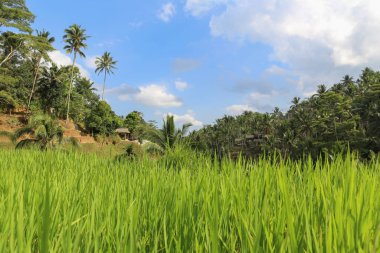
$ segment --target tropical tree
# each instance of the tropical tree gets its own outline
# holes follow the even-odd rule
[[[291,102],[292,102],[292,104],[291,108],[296,108],[299,104],[301,100],[301,98],[299,97],[294,97]]]
[[[53,148],[62,142],[63,138],[63,129],[57,120],[54,120],[50,117],[46,115],[37,115],[29,119],[29,123],[24,127],[19,129],[13,134],[12,139],[15,141],[22,139],[16,144],[16,148],[22,148],[30,146],[38,146],[41,150],[45,150],[49,148]]]
[[[67,77],[69,71],[68,67],[59,68],[56,64],[52,63],[51,67],[43,68],[41,74],[36,91],[36,95],[41,105],[41,109],[46,113],[50,113],[51,114],[54,110],[54,114],[59,117],[63,117],[64,116],[66,104],[65,97],[67,94],[67,85],[64,81]]]
[[[11,115],[12,109],[16,108],[17,104],[17,103],[12,96],[5,91],[0,91],[0,109],[3,110],[7,110]]]
[[[4,65],[6,62],[10,61],[13,57],[17,55],[17,54],[20,50],[25,49],[25,36],[11,32],[5,32],[1,34],[0,40],[1,52],[2,56],[0,63],[0,67]]]
[[[149,140],[156,144],[163,150],[168,150],[174,148],[177,144],[181,142],[188,131],[192,124],[188,123],[189,124],[184,124],[181,129],[176,129],[175,123],[174,120],[174,116],[170,115],[167,115],[165,120],[164,118],[163,123],[162,129],[154,130],[150,132],[147,136]]]
[[[84,122],[87,130],[93,135],[112,135],[116,129],[122,125],[122,121],[112,110],[109,104],[105,101],[100,101],[93,105],[92,109],[85,119]]]
[[[28,32],[28,33],[32,32],[30,25],[34,20],[34,16],[29,10],[26,6],[24,0],[1,0],[0,5],[0,28],[4,26],[5,27],[9,27],[17,29],[23,32]]]
[[[102,93],[102,100],[104,100],[104,94],[106,82],[107,73],[109,75],[114,73],[113,71],[116,67],[117,61],[115,61],[109,52],[105,52],[101,57],[97,57],[95,63],[97,67],[95,71],[95,72],[99,74],[103,72],[104,74],[104,79]]]
[[[67,44],[64,48],[68,54],[69,54],[73,53],[74,55],[73,61],[71,69],[71,73],[69,91],[67,101],[66,123],[67,123],[69,119],[70,107],[70,103],[73,83],[74,75],[74,69],[76,61],[78,55],[81,57],[85,58],[85,54],[82,50],[86,48],[87,48],[86,40],[90,37],[86,35],[86,30],[82,28],[78,25],[74,24],[75,25],[71,25],[68,29],[65,29],[65,35],[63,36],[64,42]]]
[[[33,46],[35,48],[32,57],[32,59],[34,67],[34,78],[31,90],[29,97],[27,106],[27,110],[29,110],[31,101],[33,97],[35,90],[35,86],[37,82],[40,72],[40,68],[41,62],[42,60],[46,61],[50,61],[50,56],[49,58],[48,52],[53,50],[52,43],[54,43],[55,39],[54,37],[50,37],[50,33],[48,31],[42,30],[44,31],[37,31],[37,39]]]
[[[319,87],[318,88],[317,92],[320,96],[321,95],[327,92],[327,88],[326,85],[322,84],[317,86]]]
[[[141,123],[144,123],[143,117],[143,113],[142,113],[138,111],[133,111],[126,116],[124,120],[124,124],[129,130],[132,134],[134,134],[136,130]]]

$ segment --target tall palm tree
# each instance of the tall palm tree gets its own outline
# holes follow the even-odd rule
[[[102,100],[104,100],[104,93],[106,81],[106,78],[107,74],[115,73],[113,71],[116,67],[117,61],[115,61],[109,52],[105,52],[101,57],[97,57],[95,63],[97,67],[95,71],[95,72],[99,74],[102,72],[104,72],[104,78],[102,94]]]
[[[165,120],[164,118],[163,123],[162,129],[155,130],[148,134],[148,139],[149,139],[154,143],[158,145],[162,150],[167,150],[171,149],[181,141],[182,141],[184,136],[185,136],[192,124],[184,124],[181,129],[176,129],[174,121],[174,116],[170,115],[167,115]]]
[[[66,124],[68,123],[69,117],[70,105],[71,95],[73,83],[74,73],[74,69],[77,57],[77,55],[84,58],[86,57],[83,51],[82,50],[86,48],[87,48],[87,44],[85,43],[89,36],[86,36],[86,30],[82,28],[78,25],[74,24],[75,25],[71,25],[68,29],[65,29],[65,35],[63,36],[64,42],[67,44],[64,48],[68,54],[69,54],[73,53],[74,55],[73,61],[71,69],[70,85],[69,90],[67,101]]]
[[[35,73],[33,82],[32,87],[28,101],[27,108],[28,112],[30,107],[30,106],[33,95],[35,91],[35,86],[38,79],[42,58],[46,61],[50,61],[50,59],[48,55],[48,52],[53,50],[52,43],[54,43],[55,39],[54,37],[50,37],[50,33],[48,31],[42,30],[44,31],[37,31],[37,37],[35,45],[34,44],[35,50],[33,58],[32,56],[33,62],[35,67],[34,68]]]

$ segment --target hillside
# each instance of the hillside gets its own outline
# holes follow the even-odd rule
[[[0,131],[13,132],[24,126],[26,122],[24,114],[15,114],[11,115],[7,114],[0,114]],[[87,135],[83,132],[80,129],[75,123],[71,121],[66,125],[66,121],[60,120],[60,123],[64,130],[64,137],[73,137],[77,139],[81,144],[96,143],[95,139],[89,135]],[[5,137],[0,137],[0,142],[9,142],[9,139]]]

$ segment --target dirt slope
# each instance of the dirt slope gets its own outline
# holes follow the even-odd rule
[[[3,131],[9,132],[13,132],[25,125],[25,115],[21,114],[7,115],[9,114],[1,114],[0,112],[0,132]],[[90,136],[85,134],[71,121],[66,124],[66,122],[62,120],[60,120],[60,124],[64,129],[64,137],[73,137],[78,139],[80,143],[96,143],[96,142],[93,137]],[[9,142],[9,139],[5,137],[0,137],[0,142]]]

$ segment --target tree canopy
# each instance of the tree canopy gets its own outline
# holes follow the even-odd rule
[[[248,156],[257,156],[266,153],[280,152],[284,156],[299,158],[306,154],[310,154],[315,158],[322,153],[329,154],[350,150],[358,151],[364,157],[370,157],[372,153],[380,153],[380,72],[365,68],[359,79],[355,81],[352,77],[347,75],[339,82],[329,88],[325,85],[319,85],[315,94],[309,98],[301,99],[297,97],[292,100],[292,105],[288,111],[283,113],[277,108],[271,113],[246,112],[238,116],[226,116],[217,120],[215,124],[207,126],[200,130],[192,133],[189,138],[194,148],[230,155],[242,152]]]
[[[0,27],[8,27],[15,28],[22,32],[32,33],[30,25],[34,20],[34,16],[29,10],[26,5],[24,0],[0,0]]]

